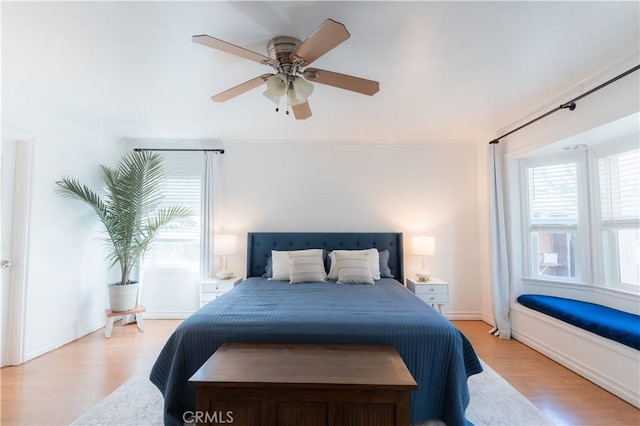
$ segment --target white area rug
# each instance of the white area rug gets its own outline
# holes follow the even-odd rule
[[[469,378],[469,385],[471,400],[466,412],[467,418],[477,426],[531,426],[554,425],[551,421],[536,407],[485,363],[482,361],[483,372]],[[162,413],[163,399],[161,393],[148,379],[149,371],[141,371],[71,424],[76,426],[89,425],[112,425],[116,426],[134,425],[138,426],[149,425],[162,425]],[[427,423],[423,425],[442,424],[439,422]]]

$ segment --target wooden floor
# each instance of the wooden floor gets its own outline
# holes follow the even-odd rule
[[[501,340],[487,333],[491,328],[483,322],[475,321],[452,321],[460,329],[471,342],[478,356],[483,360],[542,411],[557,425],[640,425],[640,410],[628,403],[516,340]]]
[[[110,339],[105,339],[102,330],[96,332],[20,366],[3,368],[0,372],[2,384],[0,425],[61,425],[70,423],[114,390],[143,367],[151,365],[168,337],[180,322],[176,320],[147,320],[142,334],[134,324],[123,326],[116,324]],[[490,326],[478,321],[454,321],[455,325],[468,337],[480,357],[544,412],[554,422],[561,425],[640,425],[640,410],[616,397],[515,340],[503,341],[488,334]]]

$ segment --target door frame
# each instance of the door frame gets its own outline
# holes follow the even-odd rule
[[[2,129],[2,138],[16,144],[14,191],[11,246],[12,256],[11,276],[9,294],[9,307],[8,312],[2,312],[2,321],[7,321],[8,336],[4,339],[1,357],[1,365],[16,365],[24,362],[26,310],[26,287],[28,256],[28,235],[30,212],[32,161],[34,139],[33,135],[3,124]]]

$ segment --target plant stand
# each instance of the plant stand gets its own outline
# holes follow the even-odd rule
[[[144,332],[144,326],[142,314],[146,310],[143,306],[139,305],[132,309],[127,311],[117,312],[112,311],[109,309],[105,309],[106,317],[105,338],[109,338],[111,334],[113,326],[114,321],[118,318],[122,317],[124,322],[128,316],[135,316],[135,320],[139,331]],[[129,321],[125,323],[129,323],[133,321]]]

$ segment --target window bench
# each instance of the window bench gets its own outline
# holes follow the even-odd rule
[[[640,316],[620,311],[600,305],[580,301],[549,296],[531,295],[521,295],[511,311],[512,335],[517,339],[630,403],[640,408]]]
[[[618,310],[608,307],[587,302],[551,296],[527,294],[518,297],[518,302],[525,306],[601,336],[640,350],[640,316]]]

